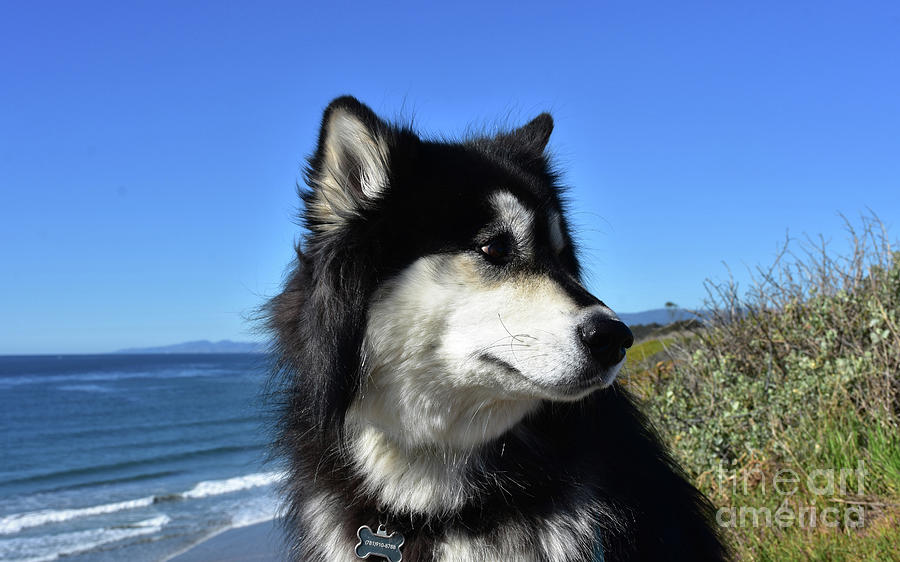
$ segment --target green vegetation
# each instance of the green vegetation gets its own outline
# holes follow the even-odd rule
[[[636,344],[628,350],[628,355],[629,361],[643,361],[658,354],[664,350],[667,344],[671,342],[671,338],[663,339],[652,339]]]
[[[757,270],[750,292],[739,292],[734,281],[710,284],[705,326],[645,341],[633,347],[624,383],[639,396],[681,465],[719,508],[718,519],[740,560],[900,560],[900,275],[900,254],[893,251],[878,218],[864,218],[859,228],[848,227],[851,249],[848,256],[834,257],[824,242],[808,240],[797,254],[786,246],[772,267]]]

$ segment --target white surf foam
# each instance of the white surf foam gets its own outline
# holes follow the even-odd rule
[[[272,494],[266,494],[242,502],[236,506],[231,519],[231,528],[237,528],[249,526],[272,520],[277,516],[278,506],[278,502]]]
[[[187,499],[194,499],[230,493],[242,490],[273,484],[281,480],[283,475],[279,472],[269,472],[265,473],[256,473],[222,480],[204,481],[197,484],[190,490],[180,495]]]
[[[153,504],[154,497],[150,496],[138,499],[81,508],[57,510],[44,510],[10,515],[0,518],[0,534],[10,534],[17,533],[23,529],[51,523],[56,523],[82,517],[111,513],[119,511],[149,506]]]
[[[87,507],[55,510],[49,509],[12,514],[0,518],[0,535],[15,534],[24,529],[54,523],[59,523],[78,518],[107,514],[122,511],[147,507],[160,500],[197,499],[227,494],[276,483],[284,477],[282,472],[267,472],[265,473],[255,473],[221,480],[201,481],[188,491],[168,496],[151,496],[130,500]],[[245,524],[265,521],[265,518]]]
[[[84,553],[106,544],[144,535],[158,533],[170,520],[169,516],[161,515],[122,527],[91,529],[91,530],[17,539],[0,540],[0,559],[21,562],[43,562],[55,560],[61,557]]]

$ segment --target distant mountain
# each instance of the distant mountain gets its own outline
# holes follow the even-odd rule
[[[655,309],[646,311],[633,313],[618,313],[619,318],[625,323],[629,325],[645,325],[654,323],[664,325],[677,321],[700,318],[699,316],[693,313],[683,309]]]
[[[158,347],[130,348],[116,351],[117,354],[192,354],[215,353],[265,353],[265,345],[257,342],[236,342],[229,340],[223,340],[216,342],[205,340],[199,340]]]
[[[255,342],[237,342],[229,340],[223,340],[216,342],[205,340],[199,340],[158,347],[130,348],[116,351],[117,354],[192,354],[215,353],[264,353],[266,349],[265,343]],[[618,313],[619,318],[628,325],[639,325],[658,324],[662,326],[677,321],[698,318],[698,316],[686,310],[680,309],[655,309],[646,311],[633,313]]]

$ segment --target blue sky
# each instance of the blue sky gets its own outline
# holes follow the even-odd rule
[[[0,30],[0,353],[102,352],[129,346],[164,344],[193,339],[250,339],[245,316],[278,286],[296,237],[294,184],[315,141],[321,110],[337,94],[353,94],[385,116],[412,116],[423,133],[463,134],[469,125],[518,124],[547,109],[557,120],[551,145],[571,190],[591,290],[620,312],[657,308],[670,300],[691,308],[702,304],[704,278],[725,276],[724,260],[742,278],[744,266],[770,262],[786,231],[842,237],[840,211],[854,217],[869,207],[895,228],[900,218],[900,5],[894,2],[597,2],[557,6],[550,3],[348,3],[107,2],[7,2]]]

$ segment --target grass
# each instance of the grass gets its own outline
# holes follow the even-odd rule
[[[666,348],[666,344],[672,341],[671,337],[666,339],[654,339],[638,343],[628,350],[628,355],[629,361],[644,361],[653,356],[661,352]]]
[[[895,514],[890,518],[884,517],[874,523],[863,533],[853,533],[812,531],[803,533],[763,533],[758,538],[758,543],[750,551],[756,553],[756,560],[770,562],[781,562],[806,560],[829,561],[861,561],[882,562],[900,559],[900,534],[898,530],[899,521]]]
[[[749,291],[740,292],[734,283],[710,284],[705,326],[694,328],[689,336],[665,333],[632,347],[623,383],[641,398],[680,463],[719,509],[720,523],[739,560],[900,560],[900,327],[900,254],[893,252],[879,220],[870,216],[857,228],[848,227],[852,250],[849,256],[834,256],[824,243],[809,240],[796,254],[785,248],[774,265],[759,270]],[[801,520],[813,512],[819,515],[815,522]]]

